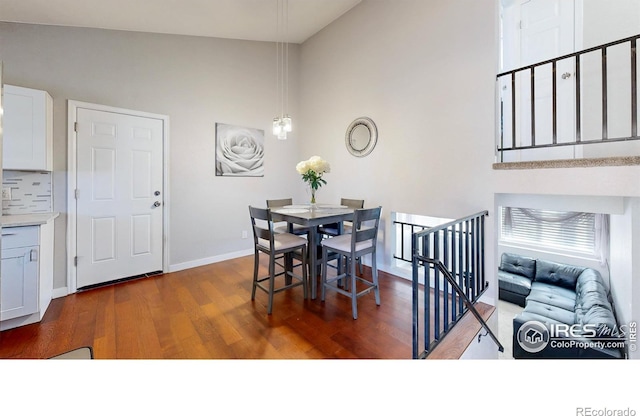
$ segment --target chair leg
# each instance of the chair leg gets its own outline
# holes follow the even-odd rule
[[[258,276],[259,260],[259,251],[255,250],[254,261],[254,267],[253,282],[251,300],[254,300],[255,298],[257,283]]]
[[[358,264],[358,267],[360,275],[364,274],[363,273],[363,270],[362,259],[360,256],[357,260]]]
[[[269,267],[269,287],[268,300],[267,313],[270,315],[272,312],[273,303],[273,299],[275,287],[275,259],[271,256]]]
[[[304,245],[301,250],[302,250],[302,263],[301,267],[302,269],[303,289],[304,295],[304,299],[308,299],[308,278],[307,269],[306,252],[306,248]]]
[[[321,301],[324,302],[325,300],[325,294],[326,290],[325,288],[327,275],[327,271],[328,265],[327,266],[328,258],[328,252],[327,248],[323,246],[322,248],[322,252],[321,277]]]
[[[374,287],[374,293],[375,297],[376,305],[380,306],[380,294],[379,289],[378,274],[376,262],[376,255],[375,250],[372,254],[372,267],[371,272],[372,270],[372,276]]]
[[[357,307],[357,296],[356,273],[356,262],[354,258],[349,258],[349,262],[351,279],[351,284],[352,306],[352,312],[354,320],[358,318]]]
[[[350,285],[348,277],[347,271],[350,267],[349,262],[349,258],[346,256],[342,256],[341,254],[340,258],[342,263],[340,268],[339,271],[340,274],[345,274],[344,278],[340,280],[340,282],[344,290],[349,291]]]

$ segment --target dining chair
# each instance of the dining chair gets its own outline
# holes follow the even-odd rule
[[[354,213],[352,232],[325,239],[321,241],[322,249],[321,300],[325,300],[326,289],[330,289],[352,298],[352,310],[353,318],[357,320],[357,299],[370,292],[374,291],[376,305],[380,305],[380,299],[376,258],[377,237],[381,211],[381,207],[365,209],[356,209]],[[371,281],[356,275],[356,259],[368,254],[372,254]],[[329,278],[327,274],[330,253],[336,253],[346,260],[342,262],[344,270],[338,270],[336,276]],[[350,285],[341,287],[340,283],[344,279],[350,280]],[[361,282],[360,287],[364,284],[365,288],[359,291],[357,282]]]
[[[267,208],[271,209],[284,207],[293,204],[292,198],[287,198],[283,199],[267,199],[266,202]],[[298,224],[291,224],[292,228],[292,233],[296,235],[307,235],[309,230],[308,228]],[[276,233],[280,233],[289,232],[289,223],[283,222],[273,226]]]
[[[332,224],[328,224],[324,226],[319,227],[319,233],[323,238],[328,237],[334,237],[339,235],[339,223],[334,223]],[[341,198],[340,204],[351,208],[358,209],[364,208],[364,200],[360,199],[355,199]],[[344,221],[342,234],[350,234],[352,229],[352,223],[349,221]],[[357,260],[358,270],[362,275],[363,271],[362,261],[359,257]]]
[[[318,232],[326,236],[334,236],[339,235],[339,223],[332,223],[320,227]],[[341,198],[340,205],[346,206],[350,208],[356,209],[360,209],[364,207],[364,200],[358,199],[353,199]],[[350,233],[351,231],[352,225],[350,221],[344,221],[343,224],[343,234]]]
[[[255,251],[253,281],[251,300],[255,299],[256,289],[259,288],[268,294],[267,314],[272,314],[274,294],[302,285],[305,300],[308,296],[307,259],[307,239],[290,233],[275,233],[273,227],[273,222],[270,209],[260,208],[249,206],[254,238]],[[268,276],[258,277],[260,252],[269,255]],[[290,255],[292,267],[289,271],[284,263],[278,263]],[[285,276],[284,284],[276,288],[275,279],[279,276]],[[302,274],[295,274],[294,269],[301,266]],[[297,260],[299,264],[293,265],[293,259]],[[276,273],[276,265],[282,270]]]

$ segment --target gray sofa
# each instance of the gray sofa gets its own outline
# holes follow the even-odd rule
[[[597,270],[522,256],[510,253],[503,253],[498,273],[499,281],[499,298],[523,306],[524,310],[513,319],[513,358],[625,358],[624,348],[620,348],[623,336],[618,329],[613,306],[601,275]],[[547,343],[541,341],[536,344],[536,349],[529,344],[522,344],[524,337],[542,336],[535,328],[546,328]],[[525,338],[536,343],[536,338]],[[533,328],[532,334],[525,334]],[[544,326],[536,326],[536,322]]]

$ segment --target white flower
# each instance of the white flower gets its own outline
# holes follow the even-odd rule
[[[319,174],[325,173],[326,172],[330,172],[330,167],[329,163],[322,159],[321,157],[317,156],[313,156],[307,161],[308,165],[308,169],[310,169],[314,171]]]
[[[309,160],[299,162],[296,166],[297,172],[301,174],[303,181],[309,183],[312,189],[316,190],[324,184],[326,184],[326,180],[322,178],[323,174],[330,172],[330,167],[329,163],[318,156],[312,156]]]
[[[309,167],[308,161],[301,161],[296,165],[296,169],[298,173],[303,174],[307,172],[310,168]]]

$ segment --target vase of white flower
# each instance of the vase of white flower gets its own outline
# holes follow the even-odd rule
[[[318,190],[311,188],[313,187],[309,186],[308,191],[308,192],[310,199],[310,206],[311,210],[315,210],[317,208],[316,199],[316,191]]]
[[[299,162],[296,167],[296,169],[302,176],[303,181],[309,185],[311,196],[310,202],[312,210],[316,205],[316,191],[323,185],[327,183],[325,179],[323,179],[323,174],[331,172],[329,163],[318,156],[314,156],[307,160]]]

